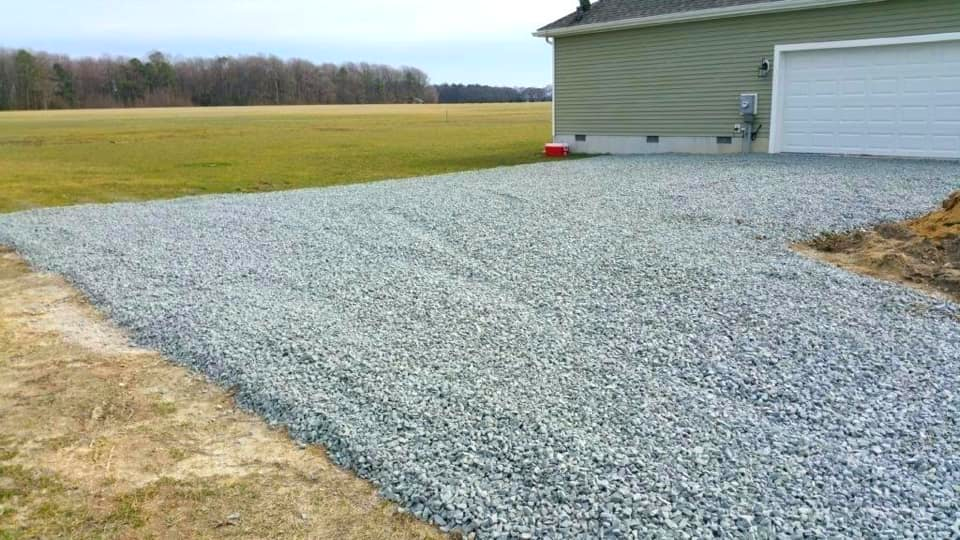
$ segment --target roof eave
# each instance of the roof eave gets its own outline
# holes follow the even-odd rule
[[[742,5],[683,12],[614,21],[609,22],[578,25],[551,29],[541,29],[532,34],[536,37],[556,37],[612,31],[714,19],[828,7],[856,4],[883,2],[887,0],[782,0],[777,2]]]

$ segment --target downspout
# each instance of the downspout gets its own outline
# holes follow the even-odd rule
[[[557,51],[555,39],[548,36],[545,39],[546,43],[552,47],[552,86],[551,113],[552,133],[551,142],[556,142],[557,132],[556,114],[557,108],[557,86],[556,82],[557,64]]]

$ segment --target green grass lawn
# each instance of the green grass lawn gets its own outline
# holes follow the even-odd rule
[[[542,144],[550,138],[550,104],[499,104],[495,105],[389,105],[99,110],[20,112],[0,112],[0,212],[69,204],[152,199],[211,193],[265,191],[378,180],[541,161]]]

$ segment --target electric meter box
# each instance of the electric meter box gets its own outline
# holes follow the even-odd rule
[[[741,94],[739,101],[739,110],[742,115],[756,115],[758,108],[758,94],[755,93],[751,94]]]

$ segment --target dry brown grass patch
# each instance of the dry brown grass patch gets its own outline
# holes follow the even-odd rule
[[[229,395],[193,373],[173,365],[154,352],[130,347],[122,333],[101,318],[62,278],[31,272],[21,259],[8,251],[0,251],[0,412],[0,538],[278,538],[443,538],[438,530],[398,512],[395,506],[380,499],[371,485],[334,466],[319,447],[303,449],[253,415],[237,410]]]

